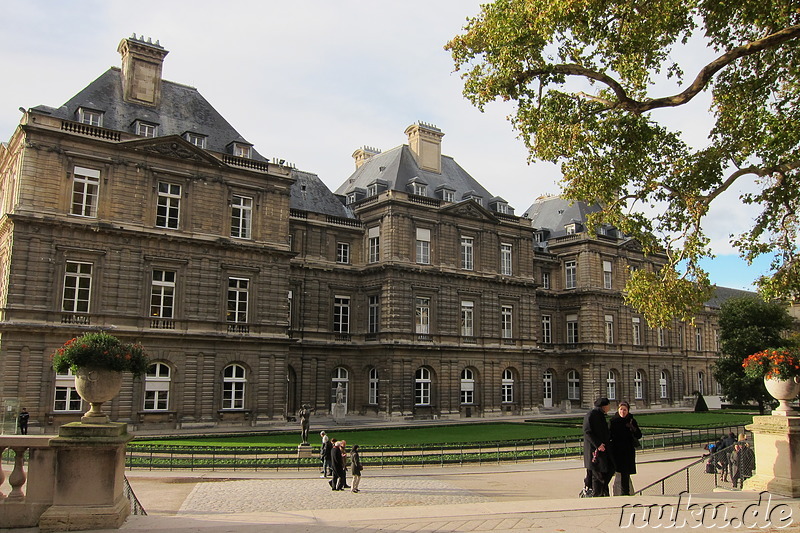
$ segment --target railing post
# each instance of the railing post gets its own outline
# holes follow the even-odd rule
[[[4,446],[0,446],[0,487],[5,480],[5,474],[2,463],[2,457],[5,451],[6,447]],[[6,497],[4,493],[0,490],[0,501],[4,500]]]
[[[7,501],[22,501],[25,496],[22,487],[28,478],[24,470],[24,463],[26,447],[11,447],[15,454],[14,468],[8,480],[12,488],[11,492],[7,496]]]

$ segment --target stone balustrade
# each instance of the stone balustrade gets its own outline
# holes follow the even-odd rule
[[[5,480],[11,488],[7,495],[0,490],[0,528],[20,528],[37,526],[41,515],[53,504],[56,453],[49,443],[51,436],[0,436],[0,455],[13,456],[13,462],[0,461],[0,488],[4,486]]]

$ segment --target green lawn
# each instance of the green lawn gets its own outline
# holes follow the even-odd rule
[[[731,425],[742,425],[752,423],[753,413],[740,411],[710,411],[706,412],[674,412],[635,414],[634,415],[641,428],[690,429],[695,429],[709,427],[719,427]],[[577,426],[582,424],[582,417],[580,418],[554,418],[550,420],[540,420],[536,422],[551,425]]]

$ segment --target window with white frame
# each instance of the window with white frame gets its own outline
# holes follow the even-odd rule
[[[65,273],[62,300],[62,311],[74,313],[88,313],[90,309],[90,303],[92,283],[92,272],[93,264],[86,262],[67,261],[65,267]]]
[[[367,186],[366,191],[366,196],[369,197],[376,196],[378,193],[378,184],[376,183],[372,183]]]
[[[661,371],[660,376],[659,382],[660,390],[660,398],[665,399],[669,397],[668,392],[668,376],[666,371]]]
[[[698,392],[702,395],[705,394],[704,385],[704,374],[701,370],[697,374],[697,388]]]
[[[612,289],[612,261],[602,261],[603,271],[603,287],[606,289]]]
[[[233,155],[244,158],[251,158],[252,154],[252,146],[246,144],[238,143],[233,143]]]
[[[430,298],[424,297],[416,297],[415,324],[415,329],[417,334],[430,334]]]
[[[343,264],[350,264],[350,244],[345,242],[337,242],[336,255],[336,262]]]
[[[230,277],[228,281],[227,302],[227,313],[226,318],[227,322],[244,323],[248,322],[249,278]]]
[[[78,109],[78,122],[89,125],[93,126],[102,127],[103,113],[99,111],[87,109],[82,107]]]
[[[145,385],[143,409],[149,411],[165,411],[169,409],[170,373],[170,366],[159,362],[150,365],[145,375]]]
[[[474,370],[465,367],[461,374],[460,388],[461,396],[461,404],[473,404],[474,402],[475,381],[474,376]]]
[[[136,134],[140,136],[153,138],[157,136],[157,125],[140,121],[136,121]]]
[[[333,370],[331,381],[331,390],[330,403],[333,404],[338,403],[337,392],[341,387],[342,395],[342,402],[346,407],[348,399],[349,379],[349,373],[347,369],[343,367],[338,367]]]
[[[667,344],[667,333],[665,328],[659,326],[658,331],[658,346],[661,347],[665,347]]]
[[[72,196],[71,201],[70,214],[85,217],[96,217],[97,215],[100,174],[99,170],[75,166],[73,170]]]
[[[206,142],[207,136],[190,132],[184,133],[184,138],[190,143],[202,149],[206,149]]]
[[[82,402],[81,398],[77,392],[75,385],[75,378],[70,368],[66,373],[61,374],[57,373],[55,379],[55,386],[53,410],[61,412],[76,412],[82,410]]]
[[[612,371],[608,371],[607,376],[606,383],[607,387],[606,396],[609,400],[615,400],[617,397],[617,391],[616,374]]]
[[[430,229],[420,228],[416,228],[416,262],[419,264],[430,264],[430,247],[431,233]]]
[[[470,237],[461,237],[461,265],[463,270],[473,270],[474,266],[474,238]]]
[[[378,370],[375,368],[371,368],[369,374],[368,401],[369,404],[374,405],[378,405],[378,397],[379,383]]]
[[[552,315],[542,315],[542,344],[552,344]]]
[[[334,302],[333,331],[336,333],[349,333],[350,311],[350,297],[346,296],[334,295]]]
[[[448,202],[454,202],[455,192],[451,190],[445,189],[442,192],[442,197],[443,201]]]
[[[368,299],[368,325],[367,332],[373,334],[379,332],[380,326],[380,295],[370,295]]]
[[[542,288],[545,289],[550,289],[551,287],[551,281],[550,272],[546,271],[542,271]]]
[[[574,370],[570,370],[567,374],[567,396],[569,400],[580,400],[580,378],[578,372]]]
[[[604,315],[604,324],[605,340],[606,344],[614,344],[614,322],[613,315]]]
[[[503,305],[501,308],[501,337],[505,339],[509,339],[513,338],[513,306]]]
[[[176,279],[176,271],[155,269],[152,272],[150,311],[150,317],[169,318],[173,318],[174,314]]]
[[[461,333],[462,337],[474,337],[474,301],[461,301]]]
[[[253,198],[239,195],[233,195],[231,209],[231,236],[235,238],[247,239],[251,239],[252,235],[252,224]]]
[[[644,379],[642,371],[637,370],[634,375],[634,399],[642,399],[643,397]]]
[[[429,369],[425,367],[421,367],[416,371],[415,378],[415,405],[420,406],[426,406],[431,404],[431,394],[432,384],[431,373]]]
[[[179,227],[180,208],[181,198],[181,186],[176,184],[165,182],[158,182],[158,191],[156,221],[156,226],[164,228],[175,229]]]
[[[368,263],[375,263],[380,261],[380,226],[376,226],[368,229]]]
[[[720,350],[720,337],[719,330],[714,330],[714,335],[715,351],[719,352]]]
[[[499,213],[504,214],[508,214],[509,212],[509,208],[507,203],[502,202],[498,202],[496,205],[496,211]]]
[[[576,344],[579,342],[578,319],[578,314],[570,314],[566,316],[566,342],[569,344]]]
[[[550,370],[546,370],[543,374],[542,380],[543,390],[543,398],[548,406],[552,402],[553,394],[553,372]]]
[[[514,402],[514,387],[515,383],[513,371],[509,368],[503,370],[501,378],[501,402],[506,404]]]
[[[565,269],[565,289],[572,289],[577,287],[577,265],[576,261],[567,261],[564,263]]]
[[[512,245],[507,243],[502,243],[500,249],[500,266],[501,274],[509,276],[512,275],[513,270],[512,267]]]
[[[230,364],[223,369],[222,409],[227,410],[239,410],[244,409],[244,403],[246,383],[246,372],[244,367],[238,364]]]
[[[423,196],[427,196],[427,185],[420,183],[416,182],[411,184],[412,192],[412,194]]]
[[[571,235],[576,233],[577,227],[577,225],[573,223],[574,224],[571,224],[565,225],[565,231],[567,235]]]
[[[640,317],[632,317],[632,338],[633,344],[638,346],[642,344]]]
[[[703,344],[702,329],[699,325],[695,328],[695,332],[696,350],[698,351],[702,351],[703,349]]]

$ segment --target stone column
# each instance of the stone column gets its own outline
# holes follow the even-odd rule
[[[756,474],[744,482],[744,490],[767,491],[773,494],[795,498],[800,496],[800,456],[797,452],[800,448],[800,416],[788,416],[769,415],[754,417],[752,425],[747,426],[747,430],[753,431],[756,462]]]
[[[58,437],[51,439],[50,445],[56,451],[56,465],[53,504],[40,518],[39,531],[46,532],[119,528],[130,513],[130,505],[124,493],[124,468],[126,444],[133,438],[127,431],[127,424],[113,422],[104,424],[69,423],[60,427]]]

